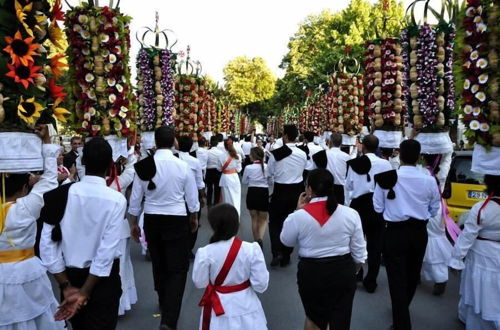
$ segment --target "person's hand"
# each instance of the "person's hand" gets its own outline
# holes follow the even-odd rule
[[[88,301],[88,297],[78,290],[64,300],[58,308],[58,310],[54,316],[56,321],[68,320],[72,318],[78,311],[86,305]]]
[[[41,138],[43,143],[46,144],[51,144],[49,132],[47,124],[40,124],[35,127],[35,133]]]
[[[191,232],[193,233],[197,231],[199,226],[197,215],[196,213],[195,213],[190,216],[190,222]]]
[[[298,200],[297,204],[297,208],[295,209],[302,209],[304,206],[305,205],[309,203],[310,199],[310,197],[308,197],[306,192],[302,192],[299,197]]]
[[[140,227],[136,224],[133,225],[132,224],[130,228],[131,232],[131,236],[134,241],[138,243],[140,243],[139,242],[141,235],[141,231]]]
[[[363,265],[362,263],[356,263],[355,266],[355,274],[358,274],[361,269]]]
[[[61,182],[67,179],[70,176],[66,173],[58,173],[58,181]]]
[[[29,187],[33,187],[40,179],[41,176],[39,175],[31,174],[29,177]]]
[[[67,286],[62,292],[64,299],[66,299],[70,297],[76,293],[79,292],[79,289],[70,285],[71,286]]]

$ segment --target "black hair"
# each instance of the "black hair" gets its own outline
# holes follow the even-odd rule
[[[327,205],[328,214],[330,215],[334,213],[338,205],[334,192],[334,180],[332,174],[328,170],[324,169],[317,169],[310,171],[307,178],[307,182],[306,186],[310,186],[313,191],[317,197],[323,197],[327,196]]]
[[[211,208],[208,213],[208,221],[211,227],[214,232],[210,239],[210,243],[213,243],[224,240],[228,240],[234,236],[238,233],[239,225],[239,216],[237,211],[235,207],[226,203],[222,203],[224,204],[219,204]]]
[[[393,154],[394,150],[393,148],[386,148],[382,147],[380,148],[381,154],[382,156],[386,158],[390,158]]]
[[[218,145],[219,141],[217,137],[218,136],[212,136],[210,139],[210,147],[216,147]]]
[[[193,145],[193,141],[191,137],[189,136],[180,136],[178,140],[179,151],[184,152],[190,152],[191,149]]]
[[[298,135],[298,130],[296,126],[294,125],[284,125],[283,131],[283,135],[285,135],[287,136],[289,141],[291,142],[295,141]]]
[[[105,174],[108,170],[110,166],[113,162],[112,155],[112,149],[108,142],[104,139],[100,137],[96,137],[87,142],[86,142],[83,148],[82,163],[85,167],[86,174]]]
[[[487,192],[489,194],[493,194],[493,196],[500,196],[500,175],[490,175],[488,174],[484,176],[484,182],[486,186]]]
[[[416,140],[410,139],[403,141],[400,145],[400,159],[403,163],[411,165],[415,165],[417,162],[420,156],[421,147],[419,142]]]
[[[336,147],[340,147],[342,144],[342,136],[341,134],[337,132],[333,132],[330,136],[330,142],[332,146]]]
[[[79,136],[74,136],[70,139],[70,143],[72,143],[76,140],[81,140],[83,139]]]
[[[223,134],[219,133],[217,134],[216,135],[217,141],[219,142],[223,142],[224,138]]]
[[[254,160],[260,161],[261,168],[263,175],[265,175],[264,162],[264,156],[265,156],[264,152],[261,148],[257,147],[253,147],[250,151],[250,157]]]
[[[375,135],[371,134],[364,137],[362,143],[365,148],[368,152],[375,153],[377,149],[379,144],[379,140]]]
[[[22,174],[3,174],[6,176],[5,179],[5,195],[7,196],[2,196],[6,198],[7,198],[12,196],[22,190],[25,186],[29,185],[29,180],[30,176],[27,172]],[[0,196],[2,193],[1,188],[0,190]]]
[[[203,138],[199,138],[198,141],[198,146],[200,147],[204,147],[206,146],[206,142],[207,142],[205,138],[201,137]]]
[[[251,136],[250,135],[246,135],[244,139],[245,142],[250,142],[251,140]]]
[[[423,154],[422,157],[424,159],[426,167],[432,170],[434,174],[435,174],[439,173],[440,169],[439,164],[440,166],[441,158],[441,154]]]
[[[309,142],[314,142],[314,140],[315,134],[311,131],[307,131],[303,133],[305,139]]]
[[[160,127],[155,130],[155,140],[157,148],[171,148],[174,144],[175,138],[175,134],[173,129],[165,127]]]

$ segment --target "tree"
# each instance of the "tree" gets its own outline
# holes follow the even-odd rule
[[[317,15],[309,15],[300,26],[298,31],[290,39],[288,46],[289,50],[283,59],[280,67],[286,70],[284,77],[279,82],[277,88],[277,98],[283,107],[288,103],[299,103],[305,100],[307,90],[314,90],[317,86],[325,81],[327,76],[335,70],[335,65],[345,54],[346,45],[351,48],[351,56],[355,58],[361,63],[363,61],[364,41],[377,38],[377,32],[383,32],[385,36],[392,36],[397,37],[404,24],[404,9],[402,3],[394,0],[379,0],[376,4],[372,4],[366,0],[352,0],[347,8],[337,13],[333,13],[327,10]],[[384,28],[383,17],[388,17]]]
[[[232,60],[225,66],[224,71],[225,89],[228,93],[231,101],[241,106],[243,106],[268,99],[272,97],[275,91],[276,78],[261,57],[255,57],[251,59],[245,56],[241,56]]]

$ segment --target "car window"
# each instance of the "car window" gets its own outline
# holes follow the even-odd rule
[[[468,156],[457,156],[454,160],[451,167],[449,174],[449,181],[454,183],[477,184],[484,184],[484,175],[477,173],[471,171],[472,158]]]

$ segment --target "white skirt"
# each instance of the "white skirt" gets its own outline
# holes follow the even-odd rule
[[[233,205],[236,209],[239,216],[241,213],[241,183],[240,185],[238,174],[224,174],[221,176],[233,176],[232,181],[226,179],[226,183],[223,185],[221,185],[222,195],[222,199],[223,203],[227,203]]]
[[[267,330],[267,323],[264,312],[261,307],[260,310],[246,314],[242,315],[229,317],[224,315],[217,316],[215,314],[213,310],[210,322],[210,330],[226,330],[230,329],[247,330]],[[202,309],[202,314],[200,318],[200,324],[199,329],[202,330],[203,313]]]
[[[466,323],[466,330],[500,330],[500,322],[489,321],[482,319],[480,315],[474,312],[474,308],[471,306],[463,304],[460,304],[459,309],[459,317],[462,322]]]
[[[431,281],[438,283],[448,282],[448,268],[447,263],[451,255],[453,247],[444,234],[441,236],[429,236],[426,251],[423,262],[422,269],[422,275],[424,280]]]
[[[465,268],[462,272],[460,290],[461,299],[460,306],[472,308],[473,313],[477,314],[482,320],[495,322],[500,325],[500,243],[477,240],[469,251],[465,259]],[[466,316],[471,314],[463,312],[462,314]],[[469,322],[467,317],[466,321]]]
[[[119,310],[118,315],[124,315],[126,311],[130,310],[132,305],[137,302],[137,293],[135,284],[134,273],[130,255],[130,237],[125,239],[121,239],[119,245],[119,249],[121,253],[120,262],[120,273],[122,289],[122,294],[120,300]]]

